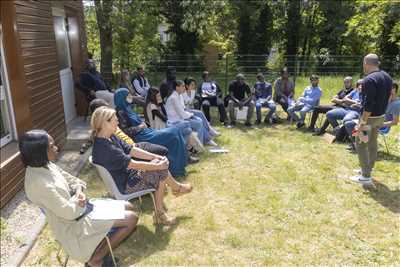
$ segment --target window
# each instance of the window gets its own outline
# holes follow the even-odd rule
[[[67,25],[64,17],[60,16],[53,16],[55,35],[57,51],[57,54],[59,66],[59,70],[62,70],[70,67],[69,48],[68,38],[66,26]]]
[[[2,147],[9,143],[13,138],[12,123],[11,125],[12,119],[11,117],[12,113],[7,87],[6,72],[4,62],[3,44],[2,39],[2,32],[0,27],[0,30],[0,75],[0,113],[1,117],[0,122],[0,147]]]

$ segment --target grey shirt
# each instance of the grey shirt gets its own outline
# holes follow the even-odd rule
[[[400,98],[396,98],[396,99],[388,104],[385,115],[385,120],[388,121],[392,121],[395,116],[399,116],[400,114]]]

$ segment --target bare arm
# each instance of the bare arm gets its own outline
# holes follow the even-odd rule
[[[169,163],[168,159],[166,158],[165,158],[162,160],[155,159],[150,162],[139,161],[131,160],[128,166],[128,169],[133,169],[147,171],[151,171],[164,170],[168,169]]]

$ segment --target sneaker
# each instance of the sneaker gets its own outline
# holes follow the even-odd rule
[[[251,127],[253,125],[249,122],[245,122],[245,124],[244,125],[248,127]]]
[[[311,135],[316,136],[320,136],[324,134],[326,132],[324,131],[319,130],[315,132]]]
[[[261,124],[261,120],[257,119],[255,123],[256,124],[258,125]]]
[[[219,136],[222,134],[216,130],[212,127],[210,125],[210,132],[209,130],[210,134],[210,135],[215,136]]]
[[[188,163],[191,164],[198,163],[199,162],[199,158],[194,156],[189,156],[189,158]]]
[[[207,142],[207,145],[216,147],[217,146],[218,146],[216,142],[212,140],[211,140]]]
[[[368,186],[369,185],[373,185],[373,181],[371,177],[365,177],[361,175],[357,175],[355,176],[351,176],[349,179],[354,182],[360,183],[360,184]]]

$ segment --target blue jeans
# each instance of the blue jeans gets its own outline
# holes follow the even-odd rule
[[[305,104],[301,102],[297,102],[296,105],[293,105],[287,109],[288,113],[294,121],[303,122],[304,122],[306,116],[306,112],[307,113],[313,110],[314,107]],[[295,111],[299,111],[300,115],[300,119],[298,116]]]
[[[269,111],[267,114],[265,119],[268,120],[270,119],[276,110],[276,104],[272,101],[267,101],[263,103],[260,102],[260,100],[256,100],[255,106],[256,108],[256,112],[257,120],[260,121],[261,121],[261,109],[262,107],[266,107],[270,110]]]
[[[352,132],[355,127],[357,123],[356,124],[356,120],[349,120],[344,123],[346,130],[346,131],[350,138],[352,136]]]
[[[329,121],[333,128],[335,128],[339,125],[337,121],[340,120],[342,120],[344,124],[345,122],[353,119],[357,119],[359,117],[359,113],[357,111],[345,109],[346,108],[336,108],[332,110],[328,112],[327,112],[326,116],[328,121]]]
[[[194,116],[192,116],[192,117],[186,120],[187,121],[190,123],[190,126],[193,131],[197,132],[199,140],[204,144],[208,143],[210,141],[210,137],[209,133],[205,127],[204,127],[202,119],[198,117]]]
[[[179,130],[182,134],[186,141],[187,144],[189,136],[192,132],[192,129],[190,124],[188,121],[180,120],[182,121],[170,122],[168,120],[167,125],[167,127],[174,127],[179,129]]]

